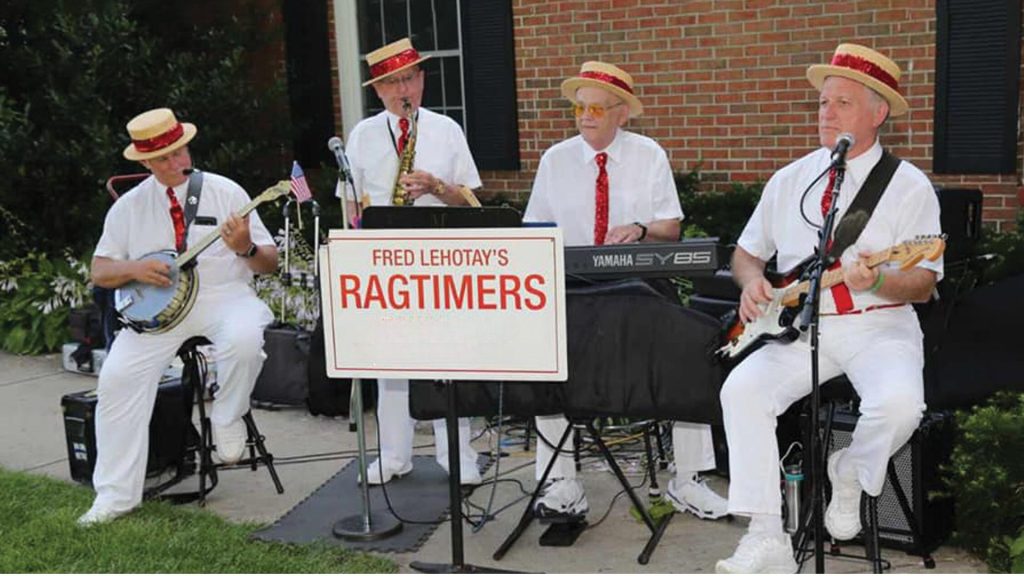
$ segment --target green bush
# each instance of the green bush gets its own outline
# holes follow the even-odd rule
[[[982,282],[987,283],[995,282],[1001,279],[1024,273],[1024,212],[1019,212],[1016,221],[1016,228],[1008,231],[998,232],[987,228],[975,249],[976,254],[993,254],[995,258],[983,267]]]
[[[204,13],[204,4],[196,0],[175,3],[173,10],[153,0],[9,0],[0,4],[0,69],[8,71],[0,83],[0,204],[27,225],[24,230],[14,230],[9,218],[0,217],[0,237],[18,232],[21,242],[0,242],[0,261],[26,255],[28,249],[58,255],[66,248],[79,255],[92,249],[99,236],[110,201],[102,186],[109,175],[143,171],[139,165],[122,159],[121,152],[128,142],[124,124],[137,113],[159,106],[171,107],[182,118],[198,124],[200,132],[191,147],[198,167],[231,176],[253,194],[289,174],[285,144],[291,142],[280,67],[255,60],[272,35],[262,31],[254,7],[247,14],[221,16],[199,28],[185,24],[182,13]]]
[[[676,187],[685,216],[683,224],[683,237],[718,237],[721,243],[728,244],[735,243],[758,202],[762,193],[764,184],[760,182],[748,184],[732,183],[730,191],[724,193],[700,192],[701,180],[699,166],[688,173],[680,173],[676,175]]]
[[[68,339],[67,317],[70,310],[83,305],[90,297],[88,286],[88,273],[85,263],[66,253],[64,258],[49,259],[38,253],[33,252],[24,257],[0,263],[0,348],[17,354],[35,354],[56,349]]]
[[[944,467],[945,481],[956,502],[956,529],[954,541],[984,559],[993,571],[1006,572],[1013,567],[1024,568],[1024,461],[1021,457],[1024,452],[1024,393],[999,392],[985,405],[957,413],[958,436],[950,462]]]

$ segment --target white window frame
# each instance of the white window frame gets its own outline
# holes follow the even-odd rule
[[[367,104],[364,99],[364,92],[362,86],[361,67],[366,55],[359,52],[359,34],[357,18],[357,0],[334,0],[335,29],[339,75],[339,84],[338,88],[341,99],[343,132],[347,135],[366,114]],[[459,22],[458,31],[458,48],[445,50],[420,50],[421,54],[438,58],[459,56],[459,67],[461,98],[461,105],[449,107],[444,78],[445,72],[442,68],[441,89],[441,108],[434,111],[443,113],[447,110],[461,110],[463,129],[468,132],[469,117],[465,92],[464,75],[465,58],[462,50],[463,44],[461,25],[461,0],[456,0],[456,11]],[[437,26],[435,13],[435,31]]]

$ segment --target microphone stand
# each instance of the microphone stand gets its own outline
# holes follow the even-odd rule
[[[363,507],[362,514],[345,517],[335,523],[332,530],[335,537],[357,541],[373,541],[388,537],[401,531],[404,525],[390,513],[386,514],[371,511],[367,470],[362,388],[361,379],[351,378],[350,417],[354,418],[358,447],[358,469]],[[338,161],[339,180],[343,181],[342,209],[343,229],[349,229],[350,225],[346,208],[348,191],[344,184],[350,185],[355,193],[355,188],[343,148],[335,151]],[[359,210],[357,201],[357,214]]]
[[[811,430],[809,441],[812,512],[815,564],[815,573],[824,573],[824,485],[822,472],[824,468],[823,441],[819,427],[820,384],[819,365],[819,330],[821,283],[822,276],[827,267],[827,246],[833,231],[838,205],[839,193],[845,174],[845,155],[832,161],[836,173],[832,191],[831,203],[819,234],[819,244],[817,248],[817,259],[808,270],[809,274],[809,290],[799,318],[799,330],[804,331],[810,330],[811,368]]]

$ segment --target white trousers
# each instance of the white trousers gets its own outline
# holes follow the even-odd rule
[[[378,379],[378,424],[380,432],[380,451],[382,464],[396,471],[412,461],[415,421],[410,415],[409,402],[409,381],[405,379]],[[476,467],[478,453],[470,446],[471,434],[469,418],[459,418],[460,470]],[[436,450],[435,457],[439,464],[447,470],[448,462],[447,432],[444,419],[435,419],[433,423]]]
[[[673,455],[677,473],[691,473],[716,468],[714,449],[710,426],[703,424],[676,422],[673,426]],[[537,416],[535,422],[538,433],[552,445],[556,445],[569,425],[568,421],[563,415]],[[562,478],[567,479],[576,479],[576,470],[573,454],[572,439],[570,435],[558,456],[548,479]],[[554,449],[541,438],[537,438],[537,453],[535,471],[536,480],[540,480],[546,468],[554,455]]]
[[[236,284],[231,287],[201,288],[193,308],[178,326],[163,334],[140,334],[126,328],[119,333],[103,365],[98,379],[96,421],[97,460],[93,475],[93,484],[97,495],[94,506],[119,511],[129,510],[142,502],[149,443],[149,425],[157,394],[159,379],[182,343],[193,336],[204,336],[214,344],[216,354],[218,389],[210,415],[213,425],[224,426],[242,417],[249,409],[249,398],[264,361],[263,330],[272,320],[272,313],[247,284]]]
[[[910,306],[879,310],[857,315],[822,317],[820,325],[819,374],[821,383],[845,373],[860,397],[860,416],[849,447],[841,462],[841,475],[858,478],[863,489],[870,495],[881,494],[888,460],[913,434],[924,412],[922,336],[916,316]],[[722,389],[721,396],[730,463],[729,512],[737,514],[780,514],[782,505],[779,484],[779,451],[775,432],[777,419],[792,403],[811,393],[811,360],[809,342],[805,336],[791,344],[769,344],[753,353],[731,372]]]

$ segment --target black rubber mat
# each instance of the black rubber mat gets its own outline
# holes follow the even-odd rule
[[[393,480],[385,486],[391,506],[404,522],[402,530],[389,537],[371,541],[344,540],[334,536],[332,530],[335,523],[344,518],[361,515],[363,511],[361,487],[357,483],[358,467],[355,460],[351,461],[336,474],[272,525],[254,533],[252,537],[261,540],[294,543],[308,543],[320,541],[353,549],[387,552],[415,552],[430,536],[441,522],[447,520],[449,504],[447,474],[436,462],[434,456],[413,456],[414,468],[410,474]],[[371,511],[375,514],[390,514],[381,486],[371,486],[370,491]],[[489,462],[488,457],[482,455],[477,463],[483,473]]]

